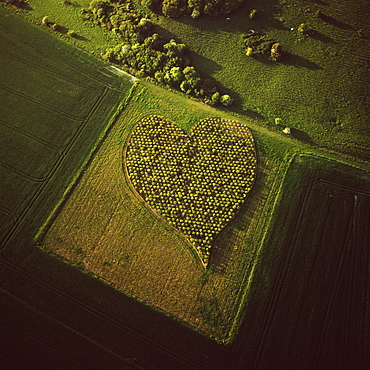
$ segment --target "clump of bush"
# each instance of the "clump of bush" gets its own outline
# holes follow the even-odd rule
[[[281,44],[276,41],[268,36],[268,35],[253,31],[243,35],[243,45],[247,56],[261,56],[270,57],[274,61],[280,61],[284,53]]]
[[[104,1],[92,0],[89,8],[84,11],[85,17],[89,20],[114,32],[121,38],[121,42],[105,51],[102,56],[106,61],[123,66],[126,70],[138,77],[146,77],[158,84],[182,91],[189,96],[202,100],[207,104],[215,105],[221,102],[225,105],[230,105],[232,98],[221,101],[220,94],[215,85],[208,79],[202,77],[191,64],[188,55],[188,50],[185,45],[174,40],[166,41],[156,33],[153,33],[153,25],[150,19],[136,11],[132,1],[128,0]]]

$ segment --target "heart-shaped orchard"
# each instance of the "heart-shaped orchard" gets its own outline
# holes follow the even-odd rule
[[[184,234],[197,251],[204,265],[207,265],[213,240],[240,209],[252,187],[256,173],[257,162],[254,141],[250,130],[244,125],[234,121],[217,118],[206,118],[194,125],[188,134],[169,121],[159,116],[148,116],[139,122],[132,131],[125,149],[124,158],[128,177],[137,192],[151,208],[167,222]]]

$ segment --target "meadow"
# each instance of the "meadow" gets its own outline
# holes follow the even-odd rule
[[[369,84],[362,82],[369,80],[368,56],[370,45],[367,2],[363,0],[354,3],[343,0],[337,0],[331,3],[304,2],[300,0],[261,0],[256,3],[245,2],[237,11],[226,16],[214,17],[204,15],[194,20],[188,15],[173,19],[151,12],[138,1],[134,2],[138,10],[150,17],[155,26],[153,31],[166,38],[185,43],[189,50],[190,61],[201,74],[208,77],[220,90],[233,98],[235,104],[227,109],[251,118],[273,131],[278,131],[285,127],[290,127],[295,138],[316,147],[338,152],[358,160],[369,161],[368,143],[370,134],[366,119],[369,115]],[[57,0],[29,0],[28,9],[20,14],[38,25],[45,15],[63,27],[61,32],[50,31],[70,43],[99,57],[105,50],[123,42],[116,34],[82,19],[81,10],[89,6],[90,1],[82,0],[66,5]],[[251,30],[264,34],[281,43],[286,54],[279,64],[260,57],[246,57],[242,37]],[[309,30],[306,37],[299,33],[298,28],[304,22]],[[259,15],[250,20],[249,15],[252,8],[257,9]],[[67,36],[67,31],[73,29],[80,37],[75,38]],[[316,10],[321,10],[326,18],[316,18]],[[275,126],[276,118],[281,123]]]
[[[229,108],[233,111],[252,118],[271,130],[281,130],[281,127],[275,125],[275,119],[279,117],[281,125],[292,128],[292,133],[297,139],[314,146],[336,151],[358,159],[369,160],[369,127],[366,120],[369,115],[369,84],[363,81],[369,81],[368,55],[370,46],[369,10],[367,1],[349,2],[345,0],[338,0],[326,3],[322,2],[291,0],[262,0],[254,3],[246,1],[240,9],[230,15],[216,18],[205,15],[195,20],[190,17],[172,19],[158,16],[157,32],[169,38],[174,38],[186,44],[191,51],[189,56],[199,72],[212,76],[212,81],[221,89],[234,98],[234,105]],[[243,45],[243,35],[250,30],[266,34],[280,43],[287,54],[279,63],[273,62],[267,58],[247,57]],[[306,36],[299,35],[297,28],[301,23],[305,23],[312,32]],[[325,20],[316,18],[315,13],[319,9],[328,16]],[[260,12],[254,20],[249,18],[249,11],[254,8]]]

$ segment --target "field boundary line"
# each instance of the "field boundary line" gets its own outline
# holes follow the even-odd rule
[[[48,69],[41,67],[40,66],[13,55],[6,53],[0,50],[0,55],[3,55],[29,66],[35,69],[37,69],[50,75],[53,76],[57,77],[58,79],[63,80],[77,86],[79,86],[87,90],[93,91],[97,91],[97,89],[90,86],[84,85],[78,82],[75,82],[57,73],[53,72]]]
[[[4,207],[0,205],[0,212],[10,217],[11,221],[11,225],[10,229],[8,233],[5,233],[4,237],[1,239],[0,240],[0,245],[7,236],[7,235],[11,230],[11,229],[15,227],[20,223],[18,215],[5,207]],[[0,250],[1,252],[1,248]]]
[[[350,192],[354,194],[355,196],[355,193],[367,196],[370,196],[370,191],[368,192],[360,190],[357,189],[352,187],[346,186],[336,183],[332,182],[329,180],[325,180],[321,178],[316,180],[318,181],[317,182],[336,189],[340,189],[341,190]]]
[[[50,177],[50,174],[53,170],[54,164],[46,175],[43,177],[37,178],[39,177],[34,177],[28,174],[23,171],[18,169],[13,166],[6,163],[0,160],[0,166],[14,173],[15,173],[28,180],[35,183],[41,183],[43,182]],[[62,155],[58,155],[58,158],[62,158]],[[59,162],[59,159],[58,159],[54,162]]]
[[[0,88],[18,96],[19,96],[36,104],[55,112],[69,119],[82,122],[86,119],[87,115],[85,115],[81,117],[71,115],[56,108],[38,99],[22,93],[16,90],[10,88],[0,83]]]
[[[4,120],[5,119],[0,118],[0,125],[2,125],[13,131],[18,133],[21,135],[26,137],[55,151],[59,151],[57,147],[42,139],[38,138],[35,136],[31,134],[30,134],[23,130],[18,128],[18,127],[13,126],[9,123]]]

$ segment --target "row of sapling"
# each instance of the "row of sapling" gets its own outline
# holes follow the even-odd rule
[[[236,122],[214,118],[202,119],[187,135],[175,125],[158,116],[149,116],[140,122],[135,128],[130,138],[126,151],[126,164],[129,177],[134,187],[146,202],[168,222],[183,233],[197,249],[206,265],[212,243],[215,237],[235,215],[242,205],[254,182],[256,166],[256,156],[253,139],[248,128]]]
[[[45,16],[42,20],[42,24],[53,29],[54,31],[58,32],[58,31],[60,32],[62,28],[65,29],[59,25],[58,24],[51,21],[50,21],[49,17]],[[72,37],[76,37],[75,38],[78,36],[76,32],[73,30],[68,30],[67,34]]]
[[[243,35],[243,45],[247,56],[261,56],[270,57],[274,61],[280,61],[284,54],[281,44],[267,35],[262,33],[257,32],[251,29],[249,32]]]
[[[105,60],[122,66],[128,71],[139,77],[146,77],[159,84],[182,91],[189,96],[202,100],[206,103],[212,105],[220,104],[227,105],[233,104],[229,95],[222,95],[211,81],[202,77],[191,64],[188,55],[188,50],[185,45],[174,40],[166,41],[156,33],[153,33],[153,24],[148,18],[137,12],[131,0],[107,1],[92,0],[90,4],[90,8],[84,11],[85,17],[96,24],[104,27],[114,32],[121,38],[122,42],[113,47],[108,48],[102,55]]]

